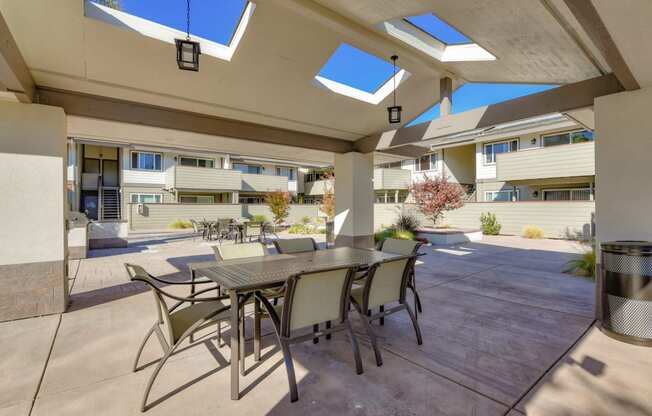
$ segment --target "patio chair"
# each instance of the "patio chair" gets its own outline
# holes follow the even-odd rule
[[[201,234],[203,239],[207,238],[206,237],[207,229],[204,225],[200,224],[195,220],[191,219],[189,220],[192,225],[193,229],[193,242],[197,236]]]
[[[247,222],[244,226],[244,236],[249,239],[249,242],[251,242],[253,237],[256,237],[261,243],[263,240],[263,222]]]
[[[395,239],[390,238],[379,242],[377,249],[384,252],[389,253],[400,254],[408,256],[413,255],[417,255],[419,248],[424,244],[419,241]],[[418,313],[422,313],[422,307],[419,295],[416,289],[415,269],[413,263],[408,281],[407,286],[413,293],[416,316],[418,317]]]
[[[232,234],[232,229],[230,225],[232,220],[228,218],[222,218],[217,220],[214,226],[214,230],[216,238],[220,245],[224,239],[228,239],[232,237],[233,233]]]
[[[291,402],[298,401],[298,393],[290,345],[330,334],[337,331],[347,330],[352,346],[357,374],[363,374],[363,369],[357,340],[348,319],[349,302],[353,277],[357,266],[351,266],[320,270],[300,273],[289,278],[285,285],[284,304],[272,307],[267,298],[256,292],[256,297],[260,300],[272,320],[278,340],[282,350],[287,371]],[[335,321],[335,325],[319,332],[319,323]],[[299,330],[313,326],[313,332],[300,335],[295,335]]]
[[[370,325],[372,321],[403,310],[407,311],[412,321],[416,335],[418,344],[422,346],[422,338],[420,328],[413,312],[406,302],[406,290],[411,269],[416,261],[416,255],[411,255],[376,263],[370,267],[363,286],[354,287],[351,292],[351,300],[360,317],[369,336],[375,355],[377,365],[382,366],[382,359],[376,337]],[[375,314],[369,312],[374,308],[397,302],[399,304],[387,310],[383,310]]]
[[[307,237],[306,238],[284,239],[278,239],[273,241],[274,246],[280,254],[291,254],[314,251],[318,250],[317,244],[313,238]]]
[[[196,297],[198,295],[214,289],[213,287],[199,291],[187,297],[176,296],[161,289],[157,284],[174,285],[185,285],[189,282],[176,282],[164,280],[153,276],[146,272],[141,266],[125,263],[126,269],[131,281],[138,281],[147,284],[154,295],[157,310],[158,318],[146,335],[137,352],[133,367],[134,372],[139,370],[138,363],[144,347],[151,336],[155,333],[164,352],[164,356],[159,361],[148,382],[142,399],[141,408],[143,412],[147,409],[147,400],[154,382],[164,364],[182,342],[193,334],[211,325],[217,324],[224,320],[228,321],[230,317],[230,305],[221,302],[227,297]],[[170,307],[166,299],[177,301]],[[179,308],[185,304],[191,304],[183,308]]]

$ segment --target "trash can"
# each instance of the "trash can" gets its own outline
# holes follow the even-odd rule
[[[652,346],[652,242],[640,241],[615,241],[601,243],[602,275],[601,295],[602,317],[601,328],[604,333],[616,339],[633,344],[645,346]]]

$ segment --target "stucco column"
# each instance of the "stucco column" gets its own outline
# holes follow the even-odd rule
[[[61,108],[41,105],[0,102],[0,190],[3,199],[0,205],[0,217],[4,219],[0,232],[0,315],[0,321],[64,312],[66,306],[68,289],[66,268],[67,238],[65,223],[67,211],[66,184],[66,173],[67,164],[66,145],[67,135],[65,114]]]
[[[448,77],[444,77],[440,79],[440,116],[443,117],[450,115],[452,110],[452,96],[453,90],[452,83],[452,79]]]
[[[337,246],[373,247],[374,211],[373,164],[373,153],[364,154],[355,152],[335,155],[335,202],[336,206],[335,227],[335,242]]]

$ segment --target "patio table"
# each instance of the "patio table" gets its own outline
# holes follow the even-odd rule
[[[240,310],[253,293],[268,288],[282,286],[290,276],[301,272],[357,264],[363,267],[368,267],[374,263],[402,256],[396,254],[386,253],[370,249],[362,249],[347,247],[340,247],[332,249],[293,254],[284,254],[229,260],[207,265],[196,270],[197,274],[209,278],[229,291],[231,305],[239,305],[235,308],[231,307],[231,361],[231,400],[239,400],[239,372],[244,373],[244,353],[239,357],[240,346],[239,322]]]

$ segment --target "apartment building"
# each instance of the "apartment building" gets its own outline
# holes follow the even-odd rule
[[[68,197],[71,210],[84,212],[93,220],[117,220],[126,218],[127,204],[162,203],[195,204],[229,203],[234,204],[262,204],[267,193],[278,190],[290,192],[294,200],[303,187],[298,180],[299,165],[289,161],[268,160],[221,153],[215,153],[137,145],[123,146],[101,141],[93,141],[71,138],[68,144]]]

